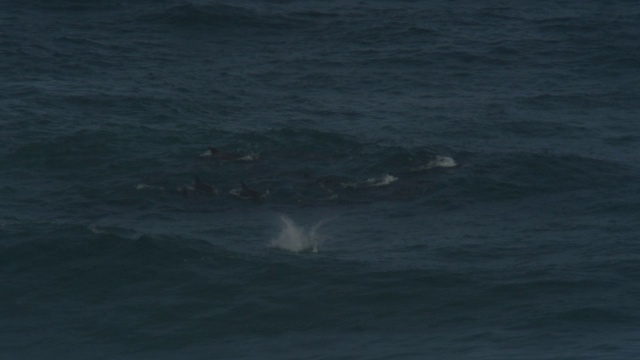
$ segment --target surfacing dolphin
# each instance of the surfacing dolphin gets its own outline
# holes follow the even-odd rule
[[[218,193],[217,189],[212,185],[207,184],[201,181],[199,177],[196,175],[194,180],[193,187],[194,191],[199,192],[206,193],[214,195]]]
[[[258,155],[252,154],[243,154],[232,152],[224,152],[216,148],[212,147],[208,147],[208,150],[200,155],[202,157],[207,157],[212,159],[223,160],[230,160],[249,161],[256,160]]]
[[[266,192],[262,193],[254,189],[248,187],[244,182],[240,182],[242,187],[236,188],[231,190],[229,193],[239,198],[246,200],[261,201],[265,199],[269,192],[268,189]]]

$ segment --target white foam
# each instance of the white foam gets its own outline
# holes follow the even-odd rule
[[[241,188],[234,188],[229,191],[229,194],[245,200],[251,199],[251,197],[249,196],[244,196],[243,193],[243,189]]]
[[[374,187],[386,186],[398,180],[398,178],[392,175],[386,174],[385,174],[380,177],[367,179],[365,183],[369,186]]]
[[[94,224],[90,224],[92,225],[87,226],[87,229],[91,231],[92,233],[97,234],[106,234],[109,232],[104,229],[99,228],[98,225]]]
[[[252,154],[248,154],[242,157],[238,158],[238,160],[243,161],[254,161],[258,159],[259,158],[259,154],[250,153]]]
[[[449,168],[454,167],[458,165],[456,161],[451,157],[439,155],[436,156],[426,164],[416,167],[410,169],[413,171],[418,171],[427,170],[439,167],[445,168]]]
[[[340,185],[344,188],[354,188],[358,187],[358,183],[356,182],[341,182]]]
[[[379,177],[371,178],[364,181],[358,182],[351,182],[341,183],[342,188],[354,188],[373,187],[377,187],[386,186],[391,184],[400,179],[390,174],[385,174]]]
[[[319,229],[324,223],[324,221],[320,221],[308,230],[294,223],[289,217],[282,215],[281,218],[282,226],[280,234],[270,242],[269,246],[298,253],[307,252],[317,253],[321,244],[325,238],[325,237],[317,233]]]
[[[208,157],[213,155],[211,150],[209,149],[207,150],[201,154],[199,155],[202,157]]]

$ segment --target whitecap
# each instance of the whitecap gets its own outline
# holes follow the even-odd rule
[[[258,159],[259,158],[259,154],[258,154],[250,153],[252,154],[248,154],[237,159],[240,161],[254,161]]]
[[[398,180],[398,178],[392,175],[386,174],[385,174],[380,177],[367,179],[365,182],[368,186],[375,187],[385,186],[390,184]]]
[[[370,178],[364,181],[356,182],[344,182],[340,184],[344,188],[354,188],[373,187],[377,187],[386,186],[395,182],[400,179],[392,175],[386,174],[379,177]]]
[[[427,170],[440,167],[443,168],[450,168],[454,167],[458,165],[456,161],[452,157],[437,155],[427,163],[410,169],[412,171],[418,171]]]

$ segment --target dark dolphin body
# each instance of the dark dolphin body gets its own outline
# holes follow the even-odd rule
[[[260,201],[264,200],[269,192],[262,193],[254,189],[250,188],[243,182],[241,182],[241,187],[230,191],[231,194],[245,200]]]
[[[212,185],[207,184],[201,181],[198,176],[195,176],[193,187],[194,191],[199,192],[206,193],[214,195],[218,193],[217,189]]]
[[[231,152],[224,152],[216,148],[212,147],[208,147],[208,150],[200,156],[207,157],[212,159],[221,160],[238,160],[249,161],[254,160],[258,157],[254,154],[243,154]]]

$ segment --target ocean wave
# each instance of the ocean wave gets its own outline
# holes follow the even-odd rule
[[[418,171],[429,170],[437,168],[452,168],[458,166],[458,163],[452,157],[440,155],[435,155],[431,159],[426,161],[426,163],[415,167],[411,167],[410,171]]]
[[[27,3],[34,4],[47,10],[51,10],[58,11],[62,13],[67,12],[76,12],[98,10],[98,11],[111,10],[121,8],[125,1],[121,0],[109,1],[111,0],[98,0],[89,2],[78,0],[54,0],[50,1],[44,0],[29,0]]]
[[[620,163],[616,159],[604,160],[569,154],[519,153],[505,156],[499,155],[486,155],[486,159],[476,159],[471,174],[465,169],[463,177],[455,177],[446,188],[457,187],[472,198],[487,200],[537,196],[545,194],[573,193],[586,190],[605,191],[613,184],[628,182],[634,176],[631,169]]]
[[[91,260],[102,261],[125,262],[132,266],[138,263],[144,263],[152,257],[167,262],[182,261],[189,259],[197,260],[205,254],[211,255],[223,250],[202,239],[187,238],[174,235],[149,233],[143,230],[100,223],[85,224],[43,220],[15,220],[6,224],[7,229],[21,234],[22,241],[5,242],[3,252],[5,257],[3,263],[23,267],[35,262],[47,266],[63,266],[62,270],[73,270],[74,266],[85,264]]]
[[[362,188],[373,188],[378,187],[387,186],[397,181],[399,178],[389,174],[385,174],[378,177],[373,177],[362,181],[348,182],[341,182],[341,186],[344,188],[351,188],[355,189]]]
[[[163,23],[185,28],[200,29],[204,27],[208,29],[225,31],[254,29],[252,30],[289,30],[300,25],[303,21],[288,17],[278,14],[266,13],[246,7],[235,5],[230,5],[218,3],[210,4],[202,4],[189,3],[185,4],[168,7],[155,12],[143,15],[139,18],[142,22]]]

